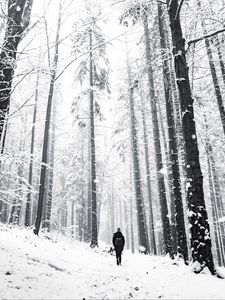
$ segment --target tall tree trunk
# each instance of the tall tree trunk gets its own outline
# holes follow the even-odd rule
[[[111,226],[112,232],[111,232],[113,235],[115,228],[115,208],[114,193],[114,182],[112,177],[111,195],[110,199],[111,197],[110,210],[111,222]]]
[[[215,43],[215,47],[216,47],[219,60],[220,67],[223,81],[223,82],[225,86],[225,66],[223,57],[221,47],[221,43],[218,35],[215,35],[214,38]],[[207,1],[209,2],[209,6],[210,12],[212,16],[215,14],[213,8],[213,4],[211,0]],[[217,23],[214,20],[213,24]]]
[[[216,274],[213,258],[211,246],[210,230],[208,222],[208,218],[205,204],[203,188],[203,178],[200,165],[196,130],[194,116],[193,99],[191,93],[185,49],[185,41],[182,32],[179,13],[181,8],[178,3],[178,0],[167,0],[167,6],[169,15],[171,31],[172,36],[174,61],[176,74],[176,80],[178,85],[182,114],[183,118],[182,121],[185,143],[186,152],[187,174],[187,200],[189,213],[188,214],[190,225],[190,231],[191,247],[193,262],[196,262],[194,272],[199,273],[206,265],[212,274]]]
[[[130,241],[129,229],[128,220],[128,210],[126,202],[124,202],[124,213],[125,225],[126,241],[126,248],[129,249]]]
[[[225,261],[224,258],[224,250],[222,238],[220,228],[220,226],[218,222],[219,219],[218,214],[218,209],[216,204],[216,200],[217,201],[215,196],[213,182],[211,166],[210,159],[209,148],[207,142],[206,143],[207,161],[208,167],[209,185],[210,193],[210,197],[212,209],[213,226],[214,230],[215,239],[216,247],[218,262],[220,266],[224,266]]]
[[[88,193],[87,214],[87,222],[88,226],[87,231],[87,242],[90,242],[91,240],[92,224],[92,210],[91,193],[92,193],[91,188],[91,180],[89,177],[88,186]]]
[[[215,239],[216,248],[218,263],[221,267],[222,263],[221,250],[221,246],[219,240],[219,235],[217,223],[218,221],[216,217],[215,202],[215,198],[213,190],[213,186],[211,172],[209,159],[207,156],[208,169],[209,183],[210,197],[212,209],[212,214],[213,224]]]
[[[154,226],[154,220],[153,213],[152,198],[151,179],[150,167],[149,154],[148,140],[147,131],[146,117],[145,110],[145,105],[143,99],[142,90],[142,86],[141,89],[141,93],[140,91],[141,101],[141,111],[142,115],[143,131],[145,158],[146,173],[147,183],[148,198],[149,206],[149,219],[150,237],[150,241],[151,253],[155,255],[157,254],[156,249],[155,233]]]
[[[48,179],[47,186],[46,197],[46,201],[45,216],[43,224],[43,228],[46,228],[49,233],[50,229],[50,224],[52,205],[53,191],[54,171],[55,150],[55,132],[56,112],[56,104],[54,104],[52,118],[52,124],[51,128],[52,128],[50,140],[49,163],[49,167],[47,179]]]
[[[155,156],[157,176],[157,180],[158,190],[160,202],[161,214],[163,229],[163,235],[165,246],[165,253],[169,253],[170,257],[173,258],[173,252],[172,247],[171,236],[170,223],[168,213],[168,208],[166,196],[166,191],[165,186],[164,177],[161,171],[163,168],[161,148],[160,140],[158,119],[157,115],[156,98],[155,93],[153,76],[153,72],[151,64],[152,63],[150,53],[150,44],[148,24],[148,19],[147,14],[145,14],[143,23],[144,23],[145,50],[146,54],[146,60],[148,80],[150,100],[152,119],[153,132],[154,138]]]
[[[1,138],[0,143],[0,154],[3,155],[4,151],[5,141],[6,137],[6,133],[8,126],[8,113],[6,113],[4,117],[5,121],[4,119],[4,124],[2,130]]]
[[[33,162],[34,156],[33,158],[34,150],[35,133],[36,119],[37,111],[38,91],[39,83],[40,71],[38,71],[37,79],[36,81],[35,98],[34,109],[33,113],[32,128],[31,136],[30,155],[29,171],[28,180],[28,189],[26,206],[25,211],[25,226],[30,226],[31,222],[31,191],[33,176]]]
[[[173,111],[174,111],[175,123],[175,130],[177,135],[177,139],[179,152],[179,159],[181,168],[181,172],[183,177],[186,177],[186,166],[185,168],[186,163],[185,159],[186,155],[185,156],[184,138],[182,125],[181,106],[180,108],[179,98],[176,81],[176,77],[174,68],[173,63],[173,58],[172,53],[169,53],[170,65],[170,74],[171,80],[170,78],[171,84],[172,92],[174,108]],[[186,185],[184,180],[183,183],[182,187],[186,192]],[[168,45],[168,40],[167,43]]]
[[[169,153],[167,143],[166,135],[163,122],[163,118],[160,104],[158,101],[157,106],[159,118],[159,122],[161,126],[162,139],[163,141],[165,155],[166,161],[165,165],[166,164],[168,180],[168,187],[169,193],[168,202],[170,205],[170,215],[171,213],[170,219],[171,235],[173,250],[174,254],[177,255],[177,234],[176,223],[175,208],[175,204],[173,200],[174,197],[173,192],[173,176],[171,168],[171,162],[169,157]],[[164,175],[165,184],[166,180]]]
[[[221,43],[217,34],[215,37],[215,42],[216,46],[219,59],[220,66],[223,82],[225,86],[225,66],[223,57],[221,47]]]
[[[129,97],[130,120],[131,130],[131,145],[133,161],[133,170],[134,182],[136,201],[137,210],[138,226],[138,237],[139,245],[145,248],[146,253],[149,253],[149,244],[147,236],[144,211],[144,206],[142,190],[141,184],[142,184],[140,168],[139,154],[138,149],[138,138],[136,126],[136,122],[134,102],[134,85],[132,85],[131,73],[129,59],[128,55],[128,51],[126,51],[127,67],[129,90],[128,89]]]
[[[219,110],[223,129],[225,135],[225,111],[222,97],[220,87],[218,78],[216,73],[216,69],[213,58],[212,51],[209,38],[205,38],[205,44],[209,62],[210,69],[212,77],[215,93]],[[198,0],[197,0],[197,4],[200,12],[201,14],[201,24],[204,36],[205,35],[207,35],[207,32],[203,15],[203,11],[202,9],[201,2]]]
[[[130,235],[131,239],[130,237],[131,247],[131,252],[133,253],[135,252],[134,241],[134,236],[133,219],[133,190],[132,191],[133,182],[132,177],[133,179],[132,172],[133,174],[132,170],[132,166],[130,163],[130,205],[129,209],[130,213]]]
[[[71,206],[71,235],[73,239],[75,236],[75,202],[73,199]]]
[[[4,126],[6,126],[6,117],[9,110],[11,93],[12,83],[13,78],[14,74],[16,55],[18,46],[23,37],[23,33],[27,28],[29,24],[33,0],[8,0],[8,11],[7,26],[3,43],[2,50],[0,54],[0,113],[0,139],[2,142],[1,149],[1,153],[3,152],[5,139],[6,129],[4,132]]]
[[[59,13],[57,25],[57,28],[55,44],[55,52],[52,69],[51,72],[51,77],[49,93],[48,98],[46,114],[45,123],[44,139],[42,153],[42,162],[40,179],[39,192],[38,204],[36,221],[35,222],[34,234],[38,235],[40,229],[43,209],[43,204],[45,188],[46,176],[46,165],[48,162],[48,157],[49,137],[49,133],[51,114],[53,97],[55,81],[58,61],[59,51],[59,36],[61,24],[62,10],[61,2],[60,1]]]
[[[172,202],[174,198],[175,212],[176,223],[177,239],[177,252],[183,257],[185,262],[189,261],[188,260],[188,254],[186,234],[185,227],[183,207],[181,188],[180,178],[179,163],[178,150],[178,146],[175,129],[174,113],[173,109],[172,96],[172,84],[170,78],[169,57],[167,57],[166,52],[168,51],[166,41],[165,30],[163,20],[164,11],[162,7],[162,3],[158,3],[158,19],[160,38],[160,42],[162,54],[163,66],[164,88],[165,99],[166,105],[166,111],[168,128],[169,146],[169,159],[171,163],[172,175],[172,179],[173,199],[171,199]]]
[[[207,158],[209,169],[209,173],[210,185],[212,189],[213,196],[212,200],[212,204],[214,212],[214,215],[216,219],[216,226],[218,230],[218,239],[220,247],[221,253],[221,257],[222,265],[225,265],[225,233],[224,222],[220,222],[219,219],[223,217],[225,213],[224,206],[221,194],[221,191],[218,179],[216,167],[213,152],[212,146],[210,142],[209,135],[208,123],[207,122],[206,114],[204,112],[204,121],[206,137],[205,146],[206,148]]]
[[[138,223],[138,227],[139,245],[145,247],[147,253],[148,251],[149,253],[147,237],[145,220],[144,216],[143,197],[141,187],[142,180],[141,182],[140,168],[139,157],[137,141],[136,120],[134,110],[133,88],[131,88],[130,93],[130,106],[131,128],[131,136],[132,144],[133,164],[134,182],[136,198],[137,210]]]
[[[97,222],[98,220],[97,227],[97,233],[99,237],[100,224],[101,210],[102,204],[102,200],[100,199],[98,199],[97,212],[98,218]]]
[[[97,202],[96,195],[97,197],[96,180],[96,163],[95,142],[95,129],[94,110],[95,112],[94,105],[94,92],[93,87],[94,89],[93,59],[93,54],[92,50],[93,46],[92,35],[93,34],[91,28],[89,33],[90,39],[90,71],[89,69],[90,75],[90,134],[91,156],[91,206],[92,220],[91,243],[90,247],[94,247],[98,246],[98,240],[97,219]]]

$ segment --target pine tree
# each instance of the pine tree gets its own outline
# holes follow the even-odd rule
[[[108,59],[106,55],[106,50],[105,37],[97,23],[100,13],[100,7],[94,3],[89,3],[89,6],[85,8],[86,10],[86,17],[78,20],[74,26],[76,34],[73,37],[73,54],[78,57],[80,53],[87,53],[87,57],[81,58],[78,70],[78,76],[77,78],[84,87],[78,96],[79,99],[83,99],[87,95],[89,95],[89,109],[90,131],[90,167],[91,179],[90,183],[91,187],[91,243],[91,247],[98,246],[98,232],[97,225],[98,227],[97,214],[97,205],[96,168],[96,157],[95,134],[95,117],[97,114],[100,118],[102,117],[101,113],[100,106],[97,100],[100,99],[105,91],[109,94],[108,71],[109,71],[108,64]]]
[[[172,98],[172,86],[170,74],[169,62],[169,58],[166,54],[167,49],[165,24],[165,20],[163,19],[164,11],[161,3],[158,3],[158,19],[160,38],[160,42],[162,55],[163,65],[164,89],[165,98],[168,129],[169,143],[169,159],[171,163],[172,175],[172,179],[173,199],[170,201],[174,201],[175,211],[176,226],[177,238],[177,252],[183,257],[186,262],[188,261],[188,253],[186,236],[184,218],[182,196],[181,189],[180,174],[179,165],[178,148],[178,144],[175,129],[175,125],[173,105]]]
[[[194,115],[193,99],[191,93],[187,62],[186,61],[185,41],[183,35],[180,20],[180,12],[183,2],[179,5],[178,0],[167,0],[167,5],[169,16],[173,47],[174,62],[176,74],[176,79],[178,87],[182,113],[183,118],[182,121],[186,151],[187,191],[188,216],[190,224],[190,233],[192,256],[196,273],[200,272],[204,267],[208,267],[210,271],[213,275],[216,274],[213,258],[211,246],[210,230],[208,220],[204,197],[203,184],[203,178],[199,158],[199,153]]]

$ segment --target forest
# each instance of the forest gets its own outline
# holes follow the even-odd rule
[[[206,270],[216,277],[225,278],[220,270],[225,266],[225,110],[225,0],[116,0],[0,0],[0,218],[1,228],[25,230],[34,236],[51,240],[55,235],[88,245],[91,251],[96,251],[103,242],[106,247],[111,247],[113,234],[119,226],[125,237],[125,250],[133,254],[146,254],[145,259],[152,257],[166,257],[173,261],[181,261],[196,274]]]

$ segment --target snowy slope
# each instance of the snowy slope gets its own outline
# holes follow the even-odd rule
[[[121,267],[115,265],[115,257],[103,252],[99,249],[93,250],[86,245],[63,238],[51,240],[41,237],[34,236],[31,231],[16,229],[0,226],[0,299],[156,299],[160,298],[169,299],[225,299],[225,280],[215,278],[208,274],[195,275],[191,272],[189,267],[174,265],[168,258],[152,257],[139,254],[133,255],[127,252],[124,253]]]

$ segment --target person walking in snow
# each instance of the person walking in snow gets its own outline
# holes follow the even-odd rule
[[[121,265],[121,256],[125,243],[125,239],[122,233],[121,232],[120,228],[118,228],[116,233],[114,233],[112,243],[113,241],[113,245],[116,253],[116,259],[117,265]]]

